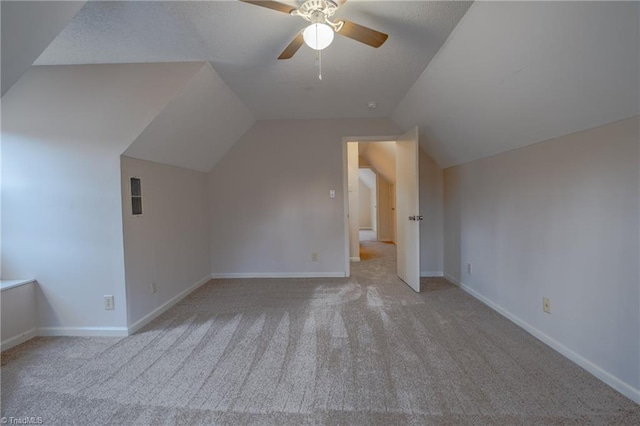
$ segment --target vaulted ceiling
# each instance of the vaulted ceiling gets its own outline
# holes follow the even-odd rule
[[[427,68],[395,109],[393,120],[404,128],[420,125],[420,146],[442,167],[452,166],[640,114],[640,2],[579,2],[559,1],[555,2],[480,2],[473,5]]]
[[[291,60],[277,61],[277,56],[306,23],[299,18],[233,0],[227,1],[164,2],[2,2],[2,95],[32,65],[183,62],[208,62],[144,130],[126,154],[203,171],[212,166],[256,119],[391,117],[405,131],[416,124],[420,127],[420,146],[443,167],[451,166],[640,114],[640,2],[480,2],[372,1],[348,0],[336,15],[390,34],[387,42],[378,50],[340,36],[322,54],[323,81],[319,81],[315,53],[304,45]],[[367,108],[368,101],[377,102],[377,109]]]
[[[257,119],[388,117],[396,105],[422,72],[468,8],[468,2],[370,1],[351,0],[342,5],[335,15],[389,34],[388,42],[376,49],[338,35],[331,46],[323,51],[321,60],[323,80],[319,80],[315,51],[304,45],[292,59],[278,61],[277,57],[295,36],[308,22],[300,18],[238,1],[154,2],[88,2],[36,61],[37,65],[84,64],[142,62],[208,61],[231,89],[249,108]],[[377,103],[377,109],[368,109],[369,100]]]

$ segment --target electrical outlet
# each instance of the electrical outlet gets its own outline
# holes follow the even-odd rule
[[[311,260],[313,261],[317,261],[319,260],[319,256],[317,252],[313,252],[311,255]]]
[[[155,281],[153,282],[152,282],[151,286],[152,292],[153,294],[157,293],[157,285]]]
[[[105,295],[104,298],[104,306],[105,310],[113,310],[114,308],[114,296],[110,295]]]
[[[543,297],[543,311],[550,314],[551,312],[550,306],[550,302],[549,298]]]
[[[472,265],[471,263],[467,263],[467,272],[470,276],[472,273]]]

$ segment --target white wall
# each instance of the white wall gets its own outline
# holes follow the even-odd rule
[[[424,219],[420,223],[420,266],[421,276],[442,276],[443,272],[443,183],[443,170],[423,150],[419,148],[419,173],[420,213]]]
[[[148,64],[144,65],[119,65],[32,67],[2,99],[2,279],[35,278],[39,284],[38,302],[41,332],[54,334],[103,333],[125,333],[127,327],[120,178],[120,155],[186,82],[201,68],[202,64]],[[115,310],[104,310],[103,295],[115,296]]]
[[[361,167],[358,172],[359,176],[359,186],[361,191],[360,196],[360,228],[368,228],[377,234],[377,185],[378,175],[373,169]]]
[[[0,349],[5,350],[30,339],[37,334],[38,325],[38,317],[36,295],[36,282],[30,282],[25,284],[9,288],[2,288],[0,296],[0,312],[1,316],[0,325],[0,336],[1,340]]]
[[[451,279],[461,282],[471,293],[497,308],[534,334],[628,396],[640,401],[640,337],[639,221],[639,169],[640,119],[635,117],[445,170],[445,271]],[[542,297],[551,298],[551,315],[542,311]],[[473,263],[472,275],[466,273],[467,263]]]
[[[286,120],[258,121],[234,146],[209,175],[210,189],[212,240],[212,269],[214,274],[345,275],[345,239],[343,177],[343,136],[361,136],[396,135],[399,129],[388,119],[349,119],[345,120]],[[320,254],[317,262],[311,261],[311,252]],[[337,191],[334,199],[329,198],[329,189]]]
[[[359,191],[360,187],[359,182],[359,167],[360,159],[358,155],[359,146],[359,142],[348,142],[347,146],[348,188],[348,204],[349,248],[349,254],[350,260],[359,261],[360,257],[359,236]]]
[[[359,190],[359,229],[373,229],[372,222],[371,206],[372,204],[372,190],[363,180],[360,176],[358,180]]]
[[[201,172],[122,156],[122,188],[125,270],[128,306],[128,324],[135,330],[181,295],[209,280],[211,275],[207,175]],[[143,215],[131,216],[129,177],[137,177],[141,179],[143,199]],[[151,285],[156,282],[157,292],[153,294]]]
[[[391,189],[391,184],[385,180],[382,176],[378,176],[377,187],[377,204],[378,224],[377,233],[379,241],[393,241],[393,232],[392,228],[396,224],[391,222],[392,214],[391,210],[392,206],[391,201],[392,196]]]

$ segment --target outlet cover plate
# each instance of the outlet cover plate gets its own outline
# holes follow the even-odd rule
[[[104,298],[104,306],[105,310],[113,310],[114,308],[114,297],[111,295],[105,295]]]

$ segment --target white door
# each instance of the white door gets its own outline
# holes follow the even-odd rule
[[[419,226],[421,218],[419,210],[418,143],[418,129],[416,127],[400,137],[396,142],[396,173],[397,177],[396,186],[397,236],[397,275],[416,292],[420,292],[420,253]]]

